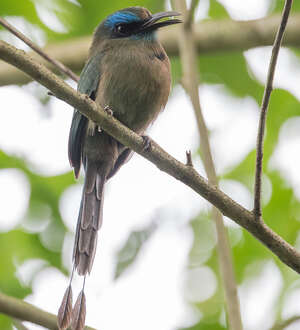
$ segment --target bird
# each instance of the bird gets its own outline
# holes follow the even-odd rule
[[[77,89],[81,93],[86,94],[106,111],[132,130],[144,137],[145,146],[149,148],[149,139],[144,135],[146,130],[154,121],[166,105],[170,93],[171,83],[170,61],[163,47],[158,40],[156,32],[160,28],[182,22],[177,17],[180,13],[173,11],[169,11],[152,14],[148,9],[141,7],[129,7],[117,11],[105,18],[95,30],[92,42],[86,63],[81,73]],[[73,114],[68,143],[68,157],[77,179],[83,165],[85,176],[79,213],[77,223],[73,253],[73,269],[69,286],[66,291],[58,315],[58,324],[60,329],[66,329],[72,322],[72,329],[82,329],[84,325],[85,313],[81,311],[85,308],[84,283],[81,293],[78,297],[72,312],[72,301],[71,283],[74,270],[85,278],[91,271],[96,251],[98,232],[102,224],[105,185],[131,157],[133,152],[101,129],[99,125],[90,120],[75,109]]]

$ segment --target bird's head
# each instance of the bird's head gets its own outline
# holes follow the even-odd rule
[[[163,12],[152,14],[146,8],[140,7],[130,7],[118,11],[108,16],[97,28],[95,32],[95,37],[116,39],[117,38],[144,39],[153,40],[157,29],[168,25],[181,23],[181,20],[172,17],[181,15],[177,12],[173,11]]]

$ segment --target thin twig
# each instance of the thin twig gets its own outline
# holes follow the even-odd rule
[[[282,16],[282,19],[276,35],[273,47],[268,71],[267,82],[265,87],[264,94],[261,107],[261,111],[259,124],[257,140],[256,163],[255,183],[254,192],[254,214],[257,221],[261,220],[262,211],[261,210],[261,198],[262,172],[263,152],[263,148],[265,125],[268,107],[272,90],[273,90],[273,82],[275,71],[276,65],[281,44],[288,19],[293,0],[286,0]]]
[[[53,314],[47,312],[39,308],[38,308],[31,304],[16,298],[0,293],[0,312],[17,319],[24,321],[28,321],[35,324],[40,325],[48,329],[58,329],[57,324],[57,317]],[[85,327],[85,330],[96,330],[90,327]]]
[[[187,150],[189,151],[186,151],[186,156],[187,162],[186,160],[186,165],[189,166],[193,167],[193,163],[192,158],[191,150]]]
[[[283,330],[287,328],[285,327],[287,327],[293,323],[295,323],[300,321],[300,316],[294,316],[290,318],[283,321],[279,323],[274,325],[270,330]]]
[[[190,9],[188,10],[186,18],[184,22],[185,26],[189,29],[191,26],[193,22],[194,18],[195,11],[199,2],[199,0],[192,0],[191,2]]]
[[[202,158],[209,183],[217,186],[218,182],[208,136],[208,130],[203,115],[200,103],[198,87],[199,83],[197,59],[197,55],[194,40],[193,30],[191,25],[185,25],[181,30],[179,37],[179,48],[182,61],[183,77],[184,86],[191,98],[195,114],[197,121],[200,138],[200,148],[203,154]],[[224,288],[226,305],[228,314],[228,322],[231,330],[241,330],[243,329],[240,311],[240,307],[238,297],[230,246],[226,229],[224,225],[222,214],[217,208],[213,207],[212,212],[212,217],[215,223],[217,234],[217,247],[221,274]],[[174,1],[176,5],[175,9],[182,13],[185,17],[190,17],[193,13],[189,16],[186,7],[186,1],[181,0]]]
[[[57,97],[63,100],[71,106],[70,109],[75,108],[102,128],[106,132],[124,145],[128,147],[153,163],[160,169],[189,187],[216,207],[225,215],[247,230],[277,256],[283,262],[298,273],[300,273],[300,254],[297,250],[269,228],[264,222],[255,222],[253,212],[249,211],[221,191],[215,186],[207,182],[193,167],[187,166],[174,158],[160,147],[155,141],[151,140],[151,151],[145,151],[143,138],[118,121],[117,119],[110,115],[103,109],[86,95],[79,93],[43,65],[34,60],[24,52],[19,50],[3,41],[0,40],[0,58],[10,64],[15,66],[30,76],[49,90]]]
[[[7,21],[4,18],[0,17],[0,24],[12,33],[18,38],[20,39],[43,58],[58,68],[61,72],[65,74],[69,77],[76,82],[80,81],[79,80],[79,77],[62,63],[51,57],[46,53],[38,46],[34,43],[22,33],[13,26]]]

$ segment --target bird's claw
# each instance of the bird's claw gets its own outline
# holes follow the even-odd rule
[[[143,151],[150,151],[152,147],[151,141],[150,137],[149,137],[145,135],[142,136],[143,142]]]
[[[108,115],[113,116],[113,110],[109,107],[111,106],[107,105],[104,107],[104,110]]]
[[[113,111],[110,107],[109,105],[106,105],[103,109],[108,115],[113,116]],[[97,127],[97,131],[100,133],[102,132],[102,128],[98,125]]]

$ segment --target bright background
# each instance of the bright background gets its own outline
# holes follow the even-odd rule
[[[97,255],[91,276],[87,280],[85,292],[87,297],[87,324],[101,330],[129,329],[133,330],[226,329],[224,300],[215,247],[216,239],[215,230],[210,217],[210,206],[191,190],[159,170],[145,159],[137,155],[109,182],[106,192],[104,212],[104,224],[100,233]],[[0,286],[3,292],[26,300],[45,310],[56,313],[68,281],[71,264],[71,254],[83,180],[75,181],[67,159],[67,142],[72,110],[66,103],[47,96],[47,90],[34,82],[23,86],[0,87],[1,112],[0,112]],[[263,47],[240,52],[202,55],[199,60],[203,84],[199,87],[201,102],[210,133],[211,143],[222,190],[244,206],[251,209],[256,135],[259,111],[271,48]],[[265,170],[263,190],[264,216],[268,224],[294,246],[300,247],[300,176],[299,172],[300,154],[300,71],[299,50],[283,48],[280,53],[270,107],[265,148]],[[229,219],[225,219],[233,251],[243,322],[246,330],[269,329],[276,321],[300,314],[300,282],[297,274],[281,263],[262,245]],[[0,3],[0,14],[40,45],[92,33],[98,22],[111,12],[128,5],[144,5],[153,12],[171,8],[169,4],[157,0],[139,1],[68,1],[21,0],[17,2],[5,1]],[[204,175],[198,146],[199,138],[191,104],[183,89],[178,85],[180,70],[178,59],[172,59],[174,85],[167,107],[148,134],[173,156],[185,162],[185,151],[192,149],[195,168]],[[240,20],[262,18],[282,9],[283,1],[261,0],[244,1],[232,0],[201,0],[195,20],[229,17]],[[0,38],[26,50],[29,49],[5,31],[0,29]],[[0,316],[0,329],[10,329],[12,324],[8,317]],[[73,285],[75,299],[81,288],[82,280],[76,276]],[[295,323],[285,329],[298,329],[300,325]],[[41,328],[27,323],[29,329]],[[299,10],[295,2],[294,11]]]

